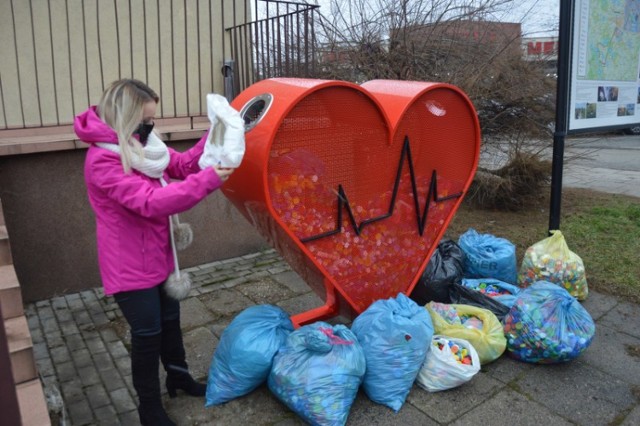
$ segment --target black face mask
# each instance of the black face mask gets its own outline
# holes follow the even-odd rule
[[[143,122],[139,124],[139,125],[134,132],[134,134],[138,134],[140,142],[143,144],[146,144],[149,135],[152,131],[154,127],[155,122],[154,124],[153,122],[149,124]]]

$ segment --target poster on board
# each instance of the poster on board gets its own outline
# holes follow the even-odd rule
[[[568,131],[573,132],[603,128],[629,126],[640,122],[640,0],[576,0],[573,13],[572,45]]]

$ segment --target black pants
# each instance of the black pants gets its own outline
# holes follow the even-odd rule
[[[132,375],[133,383],[139,398],[141,409],[145,412],[161,410],[161,405],[159,375],[159,361],[161,360],[168,375],[183,377],[187,367],[180,323],[180,307],[178,301],[167,296],[161,285],[148,289],[117,293],[114,297],[131,328],[131,347]]]
[[[114,297],[129,325],[131,329],[132,337],[143,337],[156,335],[162,333],[164,323],[172,323],[180,320],[180,305],[178,301],[167,296],[161,285],[148,289],[116,293]]]

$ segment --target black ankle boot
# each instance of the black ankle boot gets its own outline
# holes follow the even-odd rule
[[[176,390],[179,389],[192,396],[203,397],[206,392],[206,385],[195,381],[189,373],[185,353],[179,317],[173,320],[165,320],[162,324],[162,340],[161,359],[167,373],[166,386],[169,396],[173,399],[176,395]]]
[[[159,334],[154,336],[140,336],[132,335],[132,349],[131,353],[133,386],[136,390],[138,397],[140,403],[138,409],[140,421],[142,425],[163,426],[177,426],[168,416],[162,405],[160,390],[159,369],[161,340],[162,336]]]
[[[169,395],[173,399],[176,395],[176,390],[179,389],[191,396],[203,397],[206,392],[206,385],[195,381],[191,376],[186,369],[178,366],[168,365],[167,370],[166,388]]]

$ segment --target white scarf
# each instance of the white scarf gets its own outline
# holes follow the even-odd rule
[[[152,131],[148,137],[146,145],[143,148],[143,159],[136,152],[132,150],[132,155],[131,164],[132,168],[152,178],[160,179],[164,187],[167,184],[163,177],[164,171],[169,164],[170,158],[168,149],[164,142]],[[96,145],[120,155],[121,147],[117,144],[97,142]]]
[[[181,276],[178,262],[177,251],[186,249],[191,243],[193,238],[193,234],[191,228],[188,224],[179,222],[178,215],[174,214],[169,217],[171,244],[173,253],[175,272],[167,280],[164,287],[167,293],[175,299],[180,300],[187,296],[191,287],[191,283],[188,274]],[[152,131],[148,137],[146,145],[143,148],[143,159],[133,151],[132,156],[131,167],[149,177],[158,179],[163,187],[168,185],[164,177],[164,172],[169,164],[170,158],[169,150],[164,142]],[[120,155],[121,148],[117,144],[97,142],[95,145]]]

